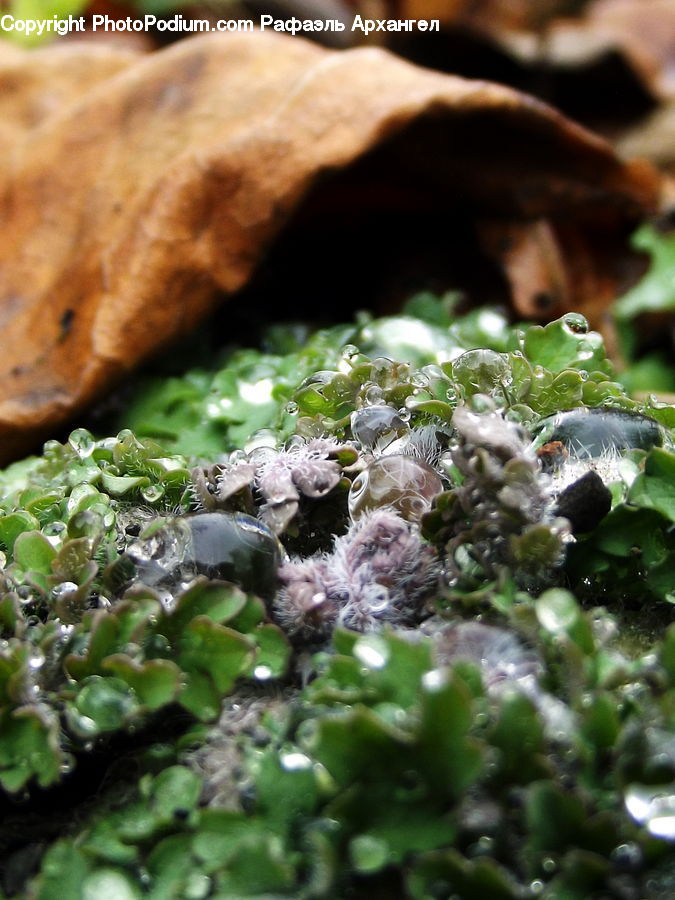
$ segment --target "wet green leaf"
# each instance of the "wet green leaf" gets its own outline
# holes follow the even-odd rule
[[[11,711],[5,710],[0,713],[0,783],[6,791],[13,793],[24,787],[31,779],[35,779],[40,786],[47,787],[59,778],[62,755],[59,745],[58,722],[54,717],[35,706],[23,706]]]
[[[100,900],[103,896],[109,900],[140,900],[142,893],[139,885],[135,884],[122,870],[110,868],[100,868],[83,879],[81,893],[82,900]]]
[[[14,544],[14,556],[16,564],[26,572],[33,572],[47,574],[51,572],[52,561],[56,558],[56,552],[54,548],[44,535],[37,531],[19,533]]]
[[[645,463],[645,470],[643,474],[638,475],[629,492],[628,497],[629,502],[644,507],[654,509],[661,513],[672,522],[675,522],[675,454],[665,449],[655,448],[648,453]]]
[[[34,531],[39,528],[39,522],[34,516],[25,510],[19,510],[0,518],[0,540],[7,550],[12,554],[16,539],[21,533]]]
[[[202,786],[200,778],[191,770],[182,766],[173,766],[162,771],[154,780],[150,797],[150,808],[160,821],[171,821],[178,817],[183,818],[185,814],[194,809],[199,799]]]
[[[255,642],[257,649],[253,671],[253,677],[263,681],[269,678],[280,678],[287,672],[291,654],[291,649],[287,636],[274,624],[265,624],[257,627],[250,635]]]
[[[537,601],[535,607],[537,617],[541,625],[552,634],[560,634],[568,632],[578,620],[580,613],[577,603],[573,595],[568,591],[560,589],[550,589],[542,594]]]
[[[168,660],[151,660],[144,664],[139,664],[123,654],[119,654],[106,657],[102,667],[130,686],[143,706],[149,710],[157,709],[171,702],[176,696],[179,690],[181,676],[180,669],[172,662]]]
[[[507,783],[523,784],[545,776],[548,772],[545,755],[545,743],[542,723],[531,700],[518,691],[506,694],[500,703],[498,719],[489,736],[490,742],[502,752],[499,761],[500,778]]]
[[[217,699],[231,689],[239,675],[243,673],[254,658],[254,645],[239,633],[213,622],[205,616],[198,616],[189,623],[178,643],[178,663],[188,676],[179,697],[180,703],[197,717],[203,719],[213,718],[218,710]]]
[[[532,326],[525,332],[524,345],[525,356],[534,364],[543,366],[553,372],[559,372],[563,369],[571,367],[589,369],[602,367],[606,360],[602,338],[597,332],[591,331],[584,317],[574,313],[569,313],[545,326]]]
[[[138,705],[137,699],[130,686],[119,678],[106,678],[95,674],[85,679],[75,701],[75,709],[81,718],[94,724],[89,734],[109,731],[120,728],[136,710]]]

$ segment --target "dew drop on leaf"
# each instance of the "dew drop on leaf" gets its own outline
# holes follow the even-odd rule
[[[349,496],[349,510],[353,521],[366,511],[386,507],[392,508],[408,521],[419,521],[424,513],[430,509],[434,497],[442,492],[443,486],[439,475],[425,462],[403,455],[389,455],[374,461],[353,481]]]
[[[408,432],[409,428],[406,422],[394,408],[386,405],[375,405],[364,407],[352,413],[350,422],[353,437],[366,449],[372,450],[376,448],[381,451],[395,440]]]
[[[627,811],[638,824],[644,825],[652,836],[675,842],[675,790],[672,783],[664,785],[646,785],[634,783],[627,787],[624,797],[624,801]]]

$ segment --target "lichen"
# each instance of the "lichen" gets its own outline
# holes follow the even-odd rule
[[[14,889],[38,900],[107,890],[130,896],[344,896],[366,891],[401,896],[648,896],[651,883],[666,884],[673,837],[660,814],[672,802],[669,735],[675,689],[675,632],[672,627],[675,505],[674,408],[632,400],[618,384],[599,339],[578,316],[531,329],[511,328],[493,310],[451,320],[436,302],[433,316],[369,319],[318,334],[285,355],[238,351],[223,368],[141,389],[119,434],[98,439],[82,429],[2,474],[0,621],[0,783],[14,814],[1,833]],[[547,415],[583,407],[636,411],[659,423],[662,446],[621,449],[610,471],[591,458],[577,471],[571,455],[545,460],[533,435]],[[221,524],[248,523],[278,547],[280,590],[258,588],[242,560],[216,571],[212,552],[183,544],[178,565],[153,578],[152,560],[174,533],[188,536],[211,515]],[[368,510],[348,509],[363,474],[398,457],[432,473],[434,488],[423,491],[426,515],[403,518],[391,491],[380,492]],[[559,513],[589,466],[611,502],[608,514],[573,532]],[[51,824],[29,864],[30,852],[34,803],[51,804]],[[241,387],[262,373],[275,384],[259,405]],[[165,448],[146,433],[164,428]]]

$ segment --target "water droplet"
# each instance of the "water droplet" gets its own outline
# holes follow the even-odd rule
[[[444,688],[448,682],[448,674],[447,669],[441,668],[428,671],[423,675],[422,682],[425,689],[430,692],[436,692]]]
[[[352,838],[349,845],[349,852],[352,864],[357,871],[364,873],[371,873],[377,871],[387,864],[390,854],[390,849],[387,841],[369,834],[362,834]]]
[[[77,592],[79,586],[75,583],[70,581],[64,581],[52,588],[52,595],[55,600],[61,600]]]
[[[65,532],[67,527],[65,522],[61,521],[55,521],[47,524],[43,529],[43,534],[48,537],[61,535]]]
[[[404,455],[389,455],[376,460],[367,467],[353,482],[349,495],[349,509],[352,519],[357,519],[364,511],[388,506],[399,512],[402,517],[410,521],[418,521],[431,506],[434,497],[443,491],[442,481],[433,468],[423,461]]]
[[[59,547],[67,533],[67,527],[65,523],[61,521],[54,521],[44,526],[43,533],[53,547]]]
[[[341,357],[347,360],[351,360],[357,357],[360,353],[359,348],[352,344],[345,344],[341,351]]]
[[[96,734],[98,731],[98,727],[93,719],[84,715],[80,715],[75,719],[74,723],[79,733],[83,735],[87,735]],[[85,745],[85,750],[89,750],[93,749],[93,743],[89,743]]]
[[[92,434],[87,430],[83,428],[79,428],[70,433],[68,442],[72,448],[77,453],[80,458],[86,458],[91,455],[95,448],[96,444]]]
[[[383,639],[376,635],[368,635],[359,639],[354,646],[353,651],[355,658],[368,668],[377,670],[382,668],[387,664],[390,654],[389,647]]]
[[[245,454],[249,454],[259,448],[275,448],[277,444],[277,439],[275,433],[270,429],[260,429],[254,433],[244,445],[244,450]]]
[[[641,847],[636,842],[626,842],[615,847],[610,854],[610,859],[616,870],[626,872],[633,872],[637,871],[641,868],[644,861],[644,855]]]
[[[246,452],[240,449],[235,449],[229,454],[228,461],[230,464],[234,465],[248,461],[248,456]]]
[[[638,824],[645,825],[649,833],[655,837],[675,841],[675,789],[672,783],[661,785],[644,785],[635,783],[628,786],[624,796],[624,801],[627,811]]]
[[[386,357],[379,357],[372,361],[370,376],[373,382],[380,386],[385,388],[392,387],[397,381],[395,364],[392,360]]]
[[[267,665],[260,664],[256,666],[253,671],[253,677],[258,680],[263,681],[268,680],[273,677],[273,672],[271,668]]]
[[[191,872],[183,886],[182,895],[186,900],[202,900],[210,895],[212,886],[211,878],[206,875],[195,872]]]
[[[286,403],[285,409],[286,413],[290,415],[296,415],[299,410],[298,404],[293,400],[291,400]]]
[[[634,448],[647,450],[663,444],[663,432],[659,424],[649,417],[638,413],[620,409],[579,407],[575,409],[563,411],[543,419],[533,430],[537,447],[552,442],[561,442],[570,455],[578,459],[598,458],[612,451],[616,452]]]
[[[401,419],[405,422],[409,422],[411,418],[411,412],[407,407],[403,407],[398,410],[398,414]]]
[[[300,389],[311,385],[324,385],[330,383],[338,373],[336,370],[319,370],[306,378],[300,383]]]
[[[164,496],[165,490],[161,485],[150,485],[141,489],[141,494],[145,501],[149,503],[156,503]]]
[[[364,590],[364,607],[371,615],[376,615],[387,610],[390,604],[389,591],[384,585],[375,583],[367,586]]]
[[[352,436],[366,449],[376,449],[381,452],[395,440],[408,432],[409,428],[398,412],[391,407],[385,405],[365,406],[351,414],[351,423]]]
[[[425,388],[429,386],[429,377],[422,371],[418,370],[412,374],[410,379],[410,383],[419,388]]]
[[[568,313],[562,316],[562,325],[564,330],[571,334],[577,335],[582,334],[586,334],[589,332],[590,328],[588,321],[583,315],[576,313]]]
[[[452,378],[461,385],[468,397],[478,392],[503,399],[503,386],[511,383],[511,372],[508,359],[505,355],[489,349],[478,349],[465,352],[452,362]]]
[[[312,762],[310,758],[301,752],[288,752],[286,753],[281,753],[279,757],[282,767],[288,771],[300,771],[307,770],[312,768]]]
[[[70,773],[75,767],[76,762],[74,756],[69,753],[65,753],[62,758],[60,766],[60,772],[64,775]]]
[[[379,406],[385,404],[384,393],[381,387],[374,384],[370,384],[366,387],[364,384],[365,389],[363,392],[363,398],[364,406]]]
[[[468,855],[473,858],[483,856],[488,856],[493,854],[495,847],[495,842],[494,838],[488,835],[483,835],[468,848]]]
[[[262,597],[271,597],[276,589],[276,572],[282,556],[281,546],[275,535],[261,522],[249,515],[239,513],[211,512],[157,520],[159,528],[150,536],[130,544],[125,555],[135,566],[137,580],[151,587],[179,587],[198,575],[230,581]]]
[[[553,588],[543,593],[535,603],[536,616],[542,626],[552,634],[558,634],[566,632],[577,620],[579,616],[579,610],[574,596],[569,592],[563,589]]]

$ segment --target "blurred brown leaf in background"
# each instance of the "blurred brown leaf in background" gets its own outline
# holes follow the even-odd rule
[[[8,461],[79,412],[146,357],[198,323],[222,295],[232,295],[245,285],[281,239],[309,218],[314,226],[339,216],[345,237],[370,211],[430,214],[475,239],[479,261],[496,261],[522,315],[551,316],[574,307],[597,318],[616,291],[627,256],[627,235],[655,202],[658,180],[649,167],[621,163],[607,144],[534,99],[503,87],[419,69],[376,47],[333,52],[301,40],[265,33],[193,37],[151,54],[73,43],[26,54],[3,46],[0,52],[0,118],[4,137],[0,175],[0,306],[4,350],[0,364],[0,459]],[[293,304],[293,284],[277,282],[277,304]],[[462,264],[463,249],[447,240],[443,251],[451,264]],[[297,272],[312,264],[301,242],[291,265]],[[316,299],[322,304],[322,284],[316,284]],[[534,254],[537,265],[520,265]],[[470,272],[480,280],[480,264]]]

